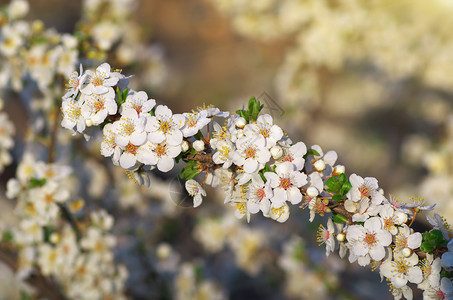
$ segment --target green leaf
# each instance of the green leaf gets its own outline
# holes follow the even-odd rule
[[[124,100],[123,95],[119,87],[117,87],[116,90],[117,97],[118,99],[117,101],[119,106],[120,106],[125,102],[125,98]]]
[[[316,150],[309,148],[311,149],[308,149],[306,153],[303,157],[305,160],[308,156],[312,155],[310,156],[320,156],[320,155]]]
[[[428,240],[428,241],[423,242],[420,247],[420,250],[424,252],[431,253],[435,250],[435,243],[431,241]]]
[[[250,121],[248,120],[250,120],[248,111],[241,110],[237,110],[236,113],[240,115],[242,117],[248,122]]]
[[[340,194],[336,194],[332,196],[332,200],[338,202],[340,202],[344,200],[344,196],[343,196]]]
[[[346,223],[348,220],[348,218],[340,214],[333,214],[332,220],[334,221],[332,222],[339,223]]]
[[[8,231],[4,231],[6,232],[3,232],[2,241],[8,243],[12,241],[13,241],[14,237],[12,233],[13,232]]]
[[[125,102],[128,95],[129,89],[126,88],[122,93],[122,98],[124,101]]]
[[[154,108],[150,110],[149,113],[151,116],[155,116],[155,108]]]
[[[340,190],[343,184],[343,183],[338,180],[339,179],[335,177],[331,177],[326,181],[325,185],[328,187],[327,191],[335,193],[339,193]]]
[[[197,176],[201,171],[199,164],[199,163],[194,161],[190,161],[181,171],[180,174],[180,178],[187,180],[191,179]]]
[[[37,178],[31,178],[29,182],[28,188],[30,189],[43,186],[46,182],[46,178],[39,179]]]

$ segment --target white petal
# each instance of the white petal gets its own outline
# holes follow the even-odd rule
[[[382,260],[383,259],[385,255],[385,251],[383,246],[377,246],[375,247],[370,249],[369,252],[370,255],[373,260],[378,261]]]
[[[407,246],[412,249],[416,249],[416,248],[420,247],[422,241],[422,237],[421,233],[417,232],[416,233],[409,235],[409,237],[407,239]]]
[[[136,156],[130,153],[125,152],[125,153],[122,154],[120,158],[120,166],[125,169],[128,169],[134,166],[136,162]]]
[[[295,205],[301,202],[302,198],[302,197],[301,193],[299,189],[295,187],[291,187],[291,188],[287,190],[288,198],[289,201],[294,205]]]
[[[244,171],[248,173],[255,173],[253,172],[257,171],[259,165],[257,161],[251,158],[247,158],[244,163]]]
[[[160,158],[157,164],[158,169],[163,172],[167,172],[171,170],[174,166],[174,160],[175,159],[164,156]]]
[[[132,143],[134,145],[139,146],[145,143],[145,142],[147,138],[147,133],[143,131],[142,132],[138,132],[136,131],[132,133],[130,137],[130,143]]]
[[[411,282],[416,284],[421,283],[421,282],[423,279],[423,274],[420,268],[418,267],[413,267],[409,269],[407,274],[408,276],[408,280]]]

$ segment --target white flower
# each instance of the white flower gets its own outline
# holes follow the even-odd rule
[[[202,196],[206,196],[206,192],[198,182],[192,179],[189,179],[185,184],[186,189],[189,194],[189,195],[193,197],[193,205],[194,207],[198,207],[202,202]]]
[[[447,227],[448,225],[445,220],[441,216],[436,213],[434,215],[434,219],[429,216],[427,216],[427,218],[428,222],[432,225],[434,229],[437,229],[441,231],[442,233],[442,235],[445,240],[449,240],[449,230],[447,230]]]
[[[320,225],[320,226],[317,233],[317,239],[318,243],[327,245],[326,246],[326,254],[327,256],[334,251],[338,247],[338,243],[335,237],[335,235],[339,232],[341,232],[342,224],[337,229],[333,222],[331,218],[329,218],[327,222],[327,228],[326,228],[322,225]]]
[[[383,204],[380,209],[379,214],[383,221],[383,225],[385,230],[389,231],[392,235],[394,235],[398,233],[398,228],[394,225],[400,225],[404,224],[407,220],[407,215],[401,212],[397,211],[395,211],[392,205],[388,204]]]
[[[212,121],[208,117],[208,113],[205,109],[200,111],[194,111],[190,113],[182,113],[185,118],[185,125],[182,129],[183,136],[185,137],[189,137],[194,136],[197,132],[203,128]]]
[[[386,277],[390,279],[392,284],[397,288],[401,288],[407,285],[408,281],[409,282],[417,284],[422,282],[423,278],[423,274],[419,266],[417,266],[418,262],[418,256],[414,253],[407,258],[401,255],[397,252],[394,256],[394,260],[390,260],[386,261],[381,265],[380,270],[381,274]]]
[[[138,115],[136,111],[132,109],[129,109],[125,111],[124,110],[120,120],[113,123],[112,131],[115,133],[115,140],[116,144],[123,147],[127,147],[129,143],[134,146],[139,146],[144,144],[148,135],[145,131],[145,126],[146,118]]]
[[[144,114],[145,114],[152,110],[152,108],[156,105],[156,101],[153,99],[148,99],[148,95],[143,91],[135,92],[137,91],[129,91],[129,92],[124,103],[123,103],[121,107],[121,111],[124,111],[128,109],[134,109],[139,115],[143,113]]]
[[[422,240],[422,236],[420,232],[415,232],[405,224],[404,224],[400,227],[398,227],[398,233],[395,237],[394,243],[395,245],[395,252],[401,251],[405,248],[409,248],[413,250],[417,249],[421,244]]]
[[[233,161],[233,160],[231,156],[233,150],[234,152],[234,146],[231,141],[227,140],[221,140],[216,143],[215,144],[215,149],[213,146],[213,149],[217,150],[213,155],[213,161],[217,164],[222,164],[223,168],[228,168],[232,165]]]
[[[247,137],[243,137],[237,140],[236,145],[237,149],[232,155],[234,163],[239,166],[243,166],[245,172],[250,173],[254,173],[259,169],[259,165],[267,163],[270,159],[270,153],[267,148],[265,148],[265,138],[261,136],[257,136],[253,138]]]
[[[427,254],[426,259],[422,260],[420,264],[421,268],[423,272],[423,282],[416,286],[420,289],[425,290],[431,287],[436,287],[439,285],[440,279],[441,264],[441,260],[439,257],[433,260],[433,255],[429,254]]]
[[[273,124],[273,117],[267,114],[258,116],[256,123],[246,125],[244,128],[244,134],[249,137],[254,137],[261,134],[265,139],[265,145],[268,149],[275,145],[277,141],[281,139],[283,135],[282,129],[278,126]]]
[[[28,13],[29,9],[29,4],[27,1],[23,0],[14,0],[9,4],[8,9],[8,17],[12,20],[18,19],[23,17]]]
[[[453,239],[449,241],[447,245],[448,251],[448,252],[443,253],[441,258],[443,266],[447,267],[453,267]]]
[[[86,95],[82,95],[79,100],[83,102],[81,109],[82,116],[87,120],[91,120],[94,125],[98,125],[102,123],[108,115],[113,115],[117,113],[117,105],[115,99],[115,95],[112,88],[106,93],[101,95],[97,94]]]
[[[264,215],[268,215],[270,207],[270,200],[273,196],[273,192],[269,185],[263,183],[262,185],[252,183],[248,185],[247,203],[248,209],[250,213],[254,214],[261,210]]]
[[[423,299],[426,300],[452,300],[453,298],[453,285],[450,279],[446,278],[442,278],[440,281],[440,285],[433,287],[432,287],[428,289],[423,292]]]
[[[284,201],[283,205],[277,208],[273,207],[270,208],[269,213],[269,217],[281,223],[283,223],[288,220],[289,216],[289,206]]]
[[[296,170],[296,166],[289,162],[283,162],[276,167],[275,172],[277,173],[269,172],[264,173],[265,178],[269,181],[269,185],[273,188],[274,196],[271,200],[273,207],[280,207],[285,201],[289,201],[293,204],[297,204],[301,202],[302,198],[302,195],[299,188],[307,183],[307,175],[300,172]]]
[[[358,202],[364,198],[370,199],[372,203],[376,205],[380,204],[384,200],[384,196],[378,192],[378,183],[376,178],[371,177],[367,177],[364,179],[356,174],[352,174],[349,178],[350,184],[351,182],[352,187],[347,194],[348,199],[354,202]]]
[[[117,146],[116,142],[115,141],[115,134],[113,131],[113,124],[106,124],[106,125],[103,129],[103,140],[101,143],[101,155],[106,156],[104,157],[109,157],[113,155],[113,163],[116,165],[120,164],[119,163],[120,156],[122,152],[122,151],[121,147]]]
[[[364,256],[368,253],[374,261],[379,261],[385,257],[385,247],[389,246],[392,241],[392,237],[391,234],[383,229],[382,219],[376,217],[372,217],[365,221],[364,226],[356,225],[349,226],[346,237],[350,243],[350,249],[353,254],[357,256]]]
[[[76,101],[70,98],[68,98],[62,102],[62,106],[63,118],[61,125],[65,128],[73,130],[76,126],[76,132],[80,132],[80,133],[84,131],[86,127],[86,121],[81,112],[81,101]]]
[[[23,38],[16,28],[12,27],[7,24],[1,28],[0,41],[0,52],[4,54],[6,56],[11,56],[17,53],[18,48],[23,44]]]
[[[163,172],[167,172],[171,170],[174,166],[174,158],[178,156],[181,152],[181,146],[172,146],[164,142],[164,143],[155,144],[150,142],[148,142],[137,149],[138,160],[146,165],[156,165],[159,170]]]
[[[83,72],[83,68],[81,64],[80,66],[80,74],[76,71],[72,72],[70,76],[69,77],[68,83],[66,84],[67,90],[66,94],[61,98],[64,100],[68,98],[75,97],[76,97],[79,91],[84,85],[87,79],[88,79],[88,75],[87,74]]]
[[[166,141],[168,145],[175,146],[180,145],[183,139],[183,135],[181,129],[185,124],[185,118],[182,114],[177,114],[173,115],[171,110],[167,106],[159,105],[155,111],[155,116],[149,117],[146,126],[146,131],[150,133],[148,135],[148,140],[153,143],[161,143]]]
[[[305,163],[305,159],[302,157],[306,154],[307,150],[307,149],[304,143],[303,142],[299,142],[287,148],[283,148],[284,152],[283,156],[278,160],[279,163],[287,161],[293,163],[297,168],[297,170],[302,170],[302,167],[303,169]]]
[[[109,89],[113,89],[112,87],[118,83],[119,79],[124,78],[124,76],[117,72],[111,72],[111,66],[107,63],[102,63],[94,72],[90,70],[86,72],[89,82],[85,87],[81,88],[81,92],[87,95],[96,94],[102,94],[107,93]]]

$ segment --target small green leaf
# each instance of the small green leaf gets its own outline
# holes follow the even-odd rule
[[[423,242],[420,247],[420,250],[424,252],[431,253],[435,250],[436,247],[434,242],[428,240],[428,241]]]
[[[29,182],[28,188],[30,189],[43,186],[46,182],[46,178],[40,178],[42,179],[35,178],[31,178]]]
[[[305,159],[309,156],[311,155],[312,156],[320,156],[320,155],[316,150],[309,148],[311,149],[308,149],[306,154],[302,157]]]
[[[332,196],[332,200],[338,202],[340,202],[344,200],[344,197],[343,196],[339,194],[336,194]]]
[[[118,105],[120,106],[125,102],[125,98],[122,96],[125,94],[124,91],[126,91],[126,96],[128,94],[127,89],[122,92],[121,91],[119,87],[117,87],[116,90],[116,92],[118,100]]]
[[[348,220],[348,218],[340,214],[334,214],[332,218],[333,222],[338,223],[346,223]]]
[[[124,101],[125,102],[128,95],[129,89],[126,88],[122,93],[122,98]]]
[[[181,170],[180,174],[180,178],[187,180],[191,179],[197,176],[201,171],[200,167],[198,162],[194,161],[189,161],[189,163]]]
[[[341,188],[343,184],[343,183],[338,180],[338,178],[334,177],[332,177],[328,179],[325,184],[328,188],[327,191],[335,193],[339,193]]]
[[[12,241],[13,241],[14,237],[12,233],[13,232],[8,231],[4,231],[6,232],[3,232],[2,241],[8,243]]]

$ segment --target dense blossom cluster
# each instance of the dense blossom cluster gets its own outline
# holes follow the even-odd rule
[[[424,291],[426,300],[435,295],[448,295],[451,283],[447,278],[440,279],[440,272],[449,272],[452,265],[450,255],[450,234],[441,218],[435,213],[434,229],[423,234],[415,231],[410,227],[419,212],[432,210],[435,205],[426,205],[425,199],[417,198],[400,199],[393,196],[385,197],[376,178],[353,174],[346,178],[344,166],[336,164],[337,155],[334,151],[324,152],[317,144],[308,149],[303,142],[293,142],[273,120],[271,116],[266,114],[260,115],[262,105],[252,97],[246,109],[239,110],[235,113],[227,113],[213,107],[206,107],[184,114],[175,114],[166,106],[158,105],[144,93],[127,89],[128,79],[105,63],[94,71],[90,70],[73,75],[78,81],[63,98],[62,108],[64,115],[63,126],[76,132],[85,133],[86,126],[103,125],[104,138],[101,151],[104,156],[112,156],[113,163],[135,174],[135,178],[142,184],[149,185],[148,170],[155,168],[166,173],[175,167],[175,161],[183,160],[186,164],[181,173],[181,177],[187,179],[186,188],[189,194],[194,197],[194,207],[199,206],[206,195],[205,184],[220,188],[225,194],[225,202],[235,207],[235,217],[250,220],[251,215],[259,212],[279,222],[285,222],[289,217],[289,203],[310,209],[310,222],[317,215],[332,213],[333,217],[328,220],[327,227],[321,226],[318,237],[320,242],[325,244],[327,255],[338,249],[341,257],[348,256],[350,262],[357,262],[362,266],[373,264],[390,283],[395,299],[402,296],[412,299],[412,291],[408,283],[416,284]],[[97,116],[108,104],[110,109]],[[202,177],[202,184],[192,178]]]
[[[9,151],[14,146],[14,142],[13,137],[15,130],[14,124],[10,121],[8,115],[3,111],[3,100],[0,99],[0,172],[4,171],[5,166],[9,165],[12,161],[12,157]]]
[[[42,274],[56,278],[66,295],[74,299],[104,299],[108,298],[123,299],[123,285],[128,273],[123,266],[115,266],[112,249],[115,245],[116,239],[110,232],[113,225],[113,218],[102,210],[85,213],[83,200],[73,200],[70,191],[70,175],[72,171],[70,167],[57,164],[48,164],[37,160],[28,152],[18,167],[16,177],[8,181],[7,188],[7,197],[17,199],[15,212],[20,220],[18,227],[11,228],[5,236],[8,243],[14,243],[19,250],[18,254],[19,260],[18,273],[21,278],[27,278],[37,268]],[[85,214],[86,218],[82,219]]]

